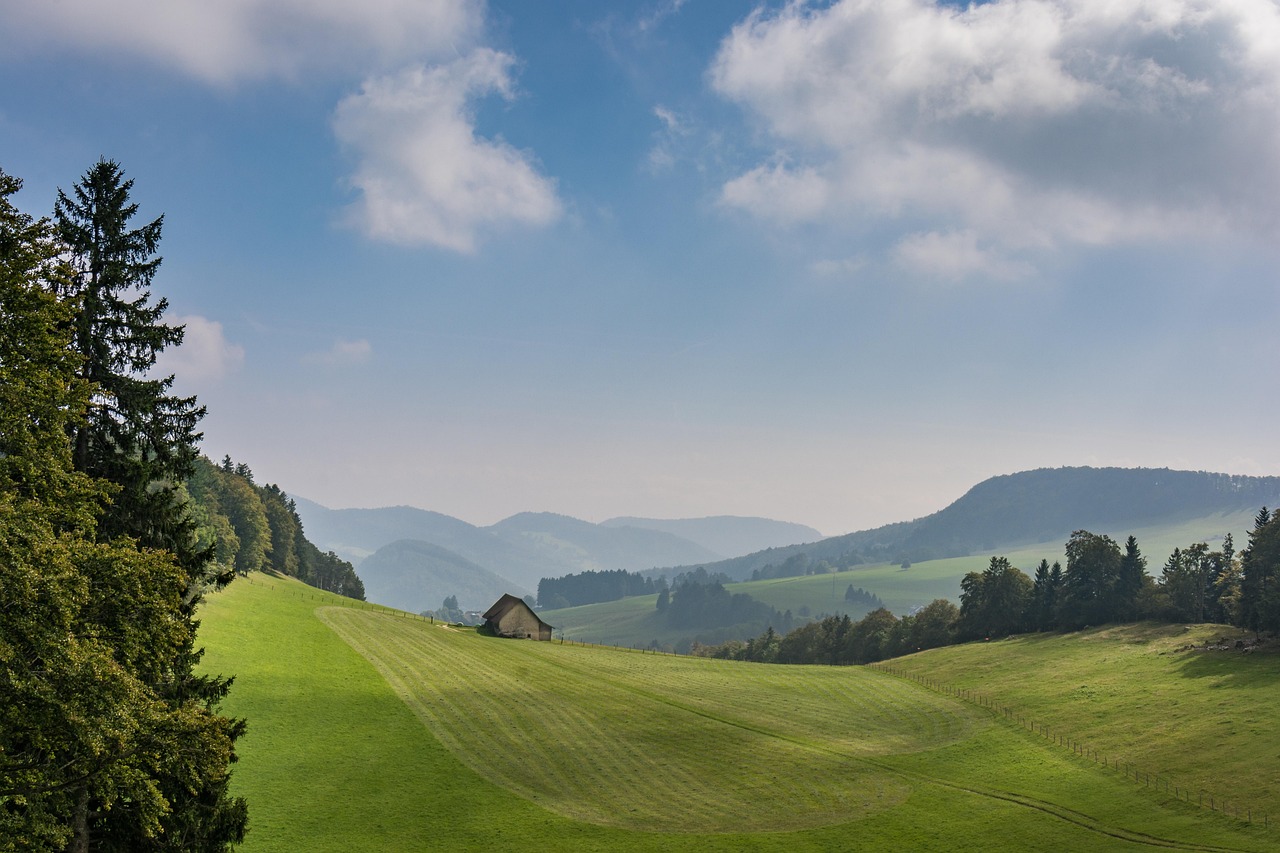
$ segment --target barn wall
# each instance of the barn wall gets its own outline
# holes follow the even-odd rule
[[[535,639],[550,639],[549,635],[543,638],[539,620],[531,613],[523,608],[514,607],[499,620],[498,626],[500,634],[524,638],[529,636]]]

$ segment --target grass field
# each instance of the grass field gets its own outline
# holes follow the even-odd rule
[[[1230,648],[1237,637],[1253,638],[1224,626],[1139,624],[1092,629],[1068,635],[1027,635],[984,644],[966,644],[889,661],[884,666],[977,693],[1048,730],[1051,736],[1071,739],[1134,772],[1156,776],[1204,801],[1268,815],[1280,822],[1280,742],[1275,729],[1276,710],[1280,703],[1280,653],[1269,648],[1249,655]],[[1189,645],[1199,649],[1225,639],[1227,649],[1212,651],[1187,650]]]
[[[498,640],[343,601],[292,582],[256,577],[211,597],[202,612],[206,670],[238,675],[224,710],[250,719],[232,785],[251,802],[251,825],[244,851],[477,849],[528,843],[559,850],[837,850],[841,849],[998,850],[1269,850],[1280,846],[1280,834],[1165,796],[1045,740],[1005,716],[906,678],[864,668],[779,667],[666,656],[554,643]],[[1185,672],[1142,668],[1152,692],[1183,684]],[[1184,689],[1231,702],[1227,691],[1193,679]],[[907,662],[921,671],[953,665],[923,654]],[[1097,647],[1125,648],[1125,638],[1099,637]]]
[[[896,564],[878,564],[833,574],[737,583],[726,587],[733,593],[743,592],[781,611],[791,610],[797,617],[805,607],[814,618],[823,613],[846,613],[856,620],[865,614],[865,609],[852,607],[843,600],[849,585],[877,594],[889,609],[900,616],[935,599],[944,598],[959,602],[960,581],[967,572],[985,570],[993,553],[915,563],[905,570]],[[693,632],[669,628],[655,612],[656,596],[650,595],[541,613],[545,620],[569,636],[592,642],[628,646],[646,646],[653,640],[672,645]],[[1205,540],[1214,548],[1220,547],[1223,535],[1232,532],[1238,549],[1243,548],[1248,530],[1252,528],[1255,510],[1208,516],[1168,525],[1106,532],[1122,544],[1129,535],[1134,535],[1148,561],[1148,571],[1156,576],[1172,550]],[[1042,559],[1065,562],[1064,540],[996,552],[1030,575]]]

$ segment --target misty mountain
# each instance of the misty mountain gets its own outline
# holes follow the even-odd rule
[[[506,541],[535,548],[546,554],[554,554],[561,558],[565,565],[576,564],[582,567],[573,571],[594,570],[619,570],[635,571],[665,565],[723,559],[728,554],[711,550],[672,533],[659,530],[628,526],[606,526],[552,513],[521,513],[499,522],[486,529]]]
[[[601,526],[642,528],[666,532],[698,544],[710,551],[728,558],[749,554],[769,548],[822,540],[822,535],[818,530],[804,525],[757,517],[716,516],[696,519],[657,519],[630,517],[618,517],[601,522]]]
[[[624,569],[633,571],[665,565],[721,560],[722,556],[672,534],[661,531],[627,527],[606,527],[552,513],[521,513],[484,529],[443,514],[403,506],[377,509],[329,509],[309,500],[294,498],[307,536],[320,547],[351,558],[362,581],[368,572],[364,564],[386,545],[407,541],[430,544],[467,563],[507,582],[508,592],[536,590],[539,579],[592,570]],[[424,573],[463,572],[462,564],[435,553],[431,560],[418,559]],[[368,600],[409,609],[407,602],[382,596],[393,587],[365,581]],[[430,608],[439,607],[440,601],[431,601]],[[445,592],[461,596],[461,589]]]
[[[810,543],[771,549],[705,566],[710,571],[723,572],[737,579],[749,578],[754,570],[779,565],[798,554],[836,564],[909,560],[913,562],[986,552],[1042,542],[1064,541],[1077,529],[1113,530],[1176,522],[1216,513],[1280,504],[1280,477],[1257,477],[1163,469],[1134,469],[1079,467],[1035,470],[994,477],[976,485],[954,503],[929,516]]]
[[[356,564],[387,544],[401,539],[413,539],[442,543],[454,542],[478,528],[451,516],[407,506],[400,506],[371,509],[330,509],[308,499],[292,496],[308,538],[323,550],[330,550]]]
[[[448,550],[426,542],[407,540],[399,540],[382,547],[361,562],[357,572],[364,584],[367,600],[383,603],[413,612],[439,609],[446,597],[456,594],[461,610],[485,610],[504,593],[522,596],[530,591]]]

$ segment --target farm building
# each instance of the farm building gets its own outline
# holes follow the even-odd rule
[[[484,615],[485,625],[497,636],[548,641],[552,639],[552,627],[539,618],[524,600],[509,594],[504,594]]]

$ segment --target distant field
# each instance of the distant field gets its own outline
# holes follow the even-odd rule
[[[1007,556],[1013,564],[1031,575],[1041,559],[1065,561],[1063,540],[985,554],[916,563],[906,570],[895,564],[880,564],[829,575],[818,575],[731,584],[727,588],[733,592],[743,592],[781,611],[791,610],[797,617],[805,607],[812,616],[844,612],[856,619],[866,614],[864,608],[850,606],[843,599],[848,586],[853,585],[878,595],[892,612],[902,615],[939,597],[959,602],[960,581],[967,572],[984,570],[993,554]],[[673,644],[691,631],[668,628],[655,613],[656,596],[640,596],[618,601],[545,612],[542,617],[569,636],[587,641],[625,646],[644,646],[654,639],[664,644]],[[1108,534],[1122,544],[1129,535],[1134,535],[1148,561],[1148,571],[1156,577],[1172,550],[1205,540],[1214,548],[1220,547],[1224,533],[1234,534],[1237,550],[1244,547],[1256,510],[1214,515],[1166,526],[1095,532]]]
[[[342,601],[291,582],[256,578],[211,597],[202,612],[206,670],[238,674],[225,710],[250,718],[232,785],[251,802],[251,824],[245,851],[490,849],[529,843],[556,850],[837,850],[841,849],[992,850],[1269,850],[1280,844],[1280,834],[1171,799],[1106,770],[971,702],[874,669],[753,665],[549,643],[497,640]],[[1235,693],[1184,677],[1183,655],[1171,670],[1152,665],[1136,670],[1154,696],[1174,686],[1231,705]],[[1261,697],[1280,698],[1260,673],[1248,681]],[[1127,649],[1125,637],[1098,637],[1097,645]],[[960,665],[939,657],[939,668],[958,678]],[[1085,703],[1104,726],[1105,705]],[[1182,748],[1213,749],[1206,740]],[[929,668],[922,654],[909,665]]]

